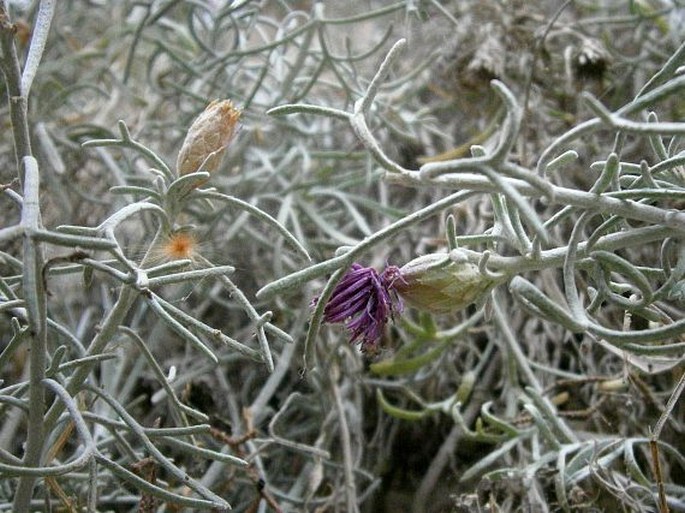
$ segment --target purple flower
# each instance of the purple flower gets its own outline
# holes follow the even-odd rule
[[[361,342],[362,351],[374,350],[383,333],[383,328],[389,317],[402,312],[402,304],[394,290],[395,281],[402,279],[399,268],[395,266],[389,266],[379,275],[375,269],[366,267],[355,262],[334,289],[330,298],[324,309],[324,321],[330,323],[344,323],[351,335],[350,343]],[[312,305],[316,304],[319,298],[314,298]]]

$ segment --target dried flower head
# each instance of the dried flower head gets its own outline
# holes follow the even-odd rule
[[[393,291],[395,285],[401,278],[397,266],[389,266],[380,274],[374,269],[354,263],[335,288],[324,310],[324,321],[330,323],[344,323],[351,336],[350,343],[361,341],[362,350],[366,352],[375,350],[382,336],[384,327],[388,319],[396,313],[401,313],[402,305]],[[316,304],[319,298],[314,298],[312,305]]]
[[[432,313],[443,314],[458,311],[479,300],[493,287],[500,282],[481,273],[477,266],[463,259],[451,258],[446,252],[421,256],[404,265],[399,271],[402,279],[396,281],[394,287],[397,292],[406,303],[414,308]]]
[[[583,40],[582,44],[575,54],[573,63],[576,76],[581,79],[590,79],[599,80],[603,78],[610,64],[610,55],[601,42],[593,39],[587,38]]]
[[[237,128],[241,113],[229,100],[213,100],[195,120],[190,127],[180,150],[177,161],[177,169],[179,176],[200,171],[215,172],[220,165],[224,150],[234,137]]]

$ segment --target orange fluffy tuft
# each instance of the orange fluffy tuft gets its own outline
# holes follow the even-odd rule
[[[192,259],[197,252],[198,243],[195,237],[192,233],[180,231],[172,234],[161,244],[160,251],[162,257],[167,260],[171,260]]]

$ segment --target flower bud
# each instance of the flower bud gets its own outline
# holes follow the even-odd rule
[[[223,151],[231,141],[236,131],[241,112],[235,108],[230,100],[213,100],[195,120],[190,127],[180,150],[177,161],[177,170],[180,176],[199,171],[205,171],[211,173],[217,170],[221,162]]]
[[[464,259],[452,258],[446,252],[421,256],[411,261],[400,268],[400,277],[393,284],[394,288],[406,304],[417,309],[436,314],[443,314],[458,311],[479,300],[494,286],[500,282],[481,273],[477,266]]]

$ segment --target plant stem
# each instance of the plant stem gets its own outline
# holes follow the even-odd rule
[[[46,295],[42,275],[44,261],[42,244],[32,236],[42,228],[39,200],[40,177],[37,162],[32,156],[27,115],[27,97],[23,94],[21,84],[21,69],[14,40],[15,28],[9,18],[6,1],[0,2],[0,46],[3,50],[0,65],[5,76],[17,165],[17,171],[24,190],[21,224],[24,231],[22,284],[26,306],[26,315],[29,328],[28,337],[30,352],[29,391],[29,409],[27,423],[27,437],[23,465],[28,467],[39,466],[43,447],[43,416],[45,408],[45,394],[42,384],[45,373],[47,338]],[[15,495],[13,511],[20,513],[28,513],[36,479],[30,476],[24,476],[19,481]]]
[[[27,114],[27,108],[28,98],[22,93],[21,84],[21,69],[14,40],[15,30],[14,24],[10,20],[5,1],[0,2],[0,47],[2,51],[2,57],[0,61],[0,66],[5,76],[15,149],[15,155],[18,169],[19,169],[22,157],[32,155]],[[23,185],[24,178],[20,170],[20,179]]]
[[[39,200],[39,173],[37,161],[32,157],[26,155],[23,159],[24,183],[24,199],[21,222],[24,229],[23,264],[23,288],[29,328],[28,338],[30,350],[29,402],[26,449],[22,463],[28,467],[39,466],[44,442],[43,417],[45,406],[45,395],[42,383],[45,375],[47,340],[46,294],[42,274],[44,262],[42,245],[31,236],[40,229],[41,223]],[[23,476],[19,482],[15,496],[13,512],[28,513],[36,477]]]

